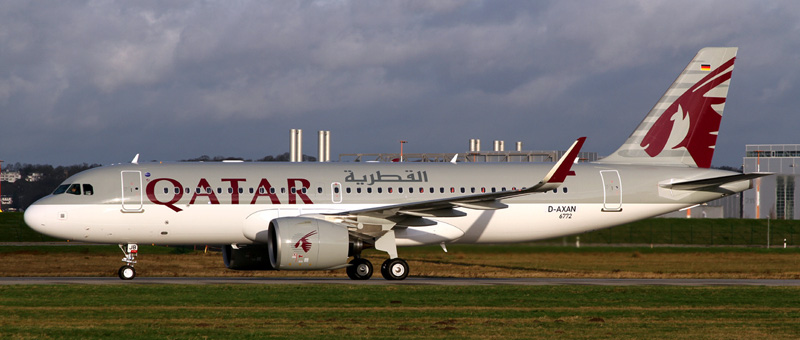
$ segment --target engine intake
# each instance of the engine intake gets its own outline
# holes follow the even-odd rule
[[[273,219],[269,224],[268,249],[270,263],[273,268],[284,270],[336,269],[346,266],[350,249],[349,233],[346,227],[319,219],[302,217],[286,217]]]

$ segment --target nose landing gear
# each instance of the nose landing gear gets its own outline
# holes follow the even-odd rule
[[[119,279],[126,280],[132,280],[136,276],[134,265],[137,261],[135,259],[138,254],[138,244],[126,244],[128,245],[119,244],[119,247],[126,256],[121,260],[127,264],[123,266],[118,270]]]

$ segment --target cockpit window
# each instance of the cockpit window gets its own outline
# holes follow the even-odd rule
[[[51,194],[55,195],[62,194],[66,192],[69,186],[69,184],[63,184],[61,185],[55,189],[55,191]]]
[[[92,184],[62,184],[54,190],[53,195],[57,195],[65,193],[75,195],[81,195],[82,192],[84,196],[85,195],[93,195],[94,190]]]
[[[66,192],[66,193],[76,195],[80,195],[81,193],[81,188],[80,184],[73,184],[71,185],[70,185]]]

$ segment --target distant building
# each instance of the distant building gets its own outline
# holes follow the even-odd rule
[[[0,205],[7,206],[12,205],[13,203],[13,198],[9,196],[4,196],[0,197]]]
[[[26,181],[29,182],[36,182],[40,180],[44,177],[42,173],[31,173],[26,177]]]
[[[0,181],[8,182],[9,183],[13,183],[21,179],[21,174],[17,171],[6,171],[8,172],[4,172],[0,173]]]
[[[795,189],[796,179],[800,174],[800,144],[755,144],[746,146],[746,154],[744,158],[744,173],[761,172],[770,172],[776,174],[755,180],[755,188],[744,192],[743,207],[743,218],[800,219],[800,214],[795,213],[798,209],[798,194]]]

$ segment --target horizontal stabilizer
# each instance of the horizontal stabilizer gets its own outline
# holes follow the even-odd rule
[[[691,190],[698,191],[714,189],[726,184],[748,180],[762,177],[772,175],[772,173],[750,173],[746,174],[738,174],[727,176],[718,177],[687,181],[659,184],[663,188],[677,190]]]

